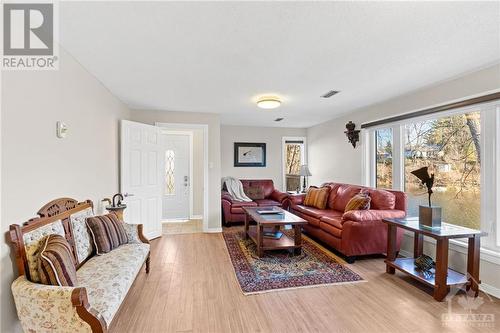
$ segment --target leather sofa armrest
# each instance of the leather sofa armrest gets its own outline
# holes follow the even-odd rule
[[[303,204],[306,194],[304,193],[300,194],[297,194],[289,195],[289,199],[291,203],[291,204],[295,205],[299,205]]]
[[[277,190],[274,190],[270,195],[269,197],[273,200],[277,201],[281,203],[283,203],[285,199],[287,199],[289,195],[286,193],[281,192]]]
[[[233,202],[233,198],[232,197],[229,193],[230,192],[222,191],[221,194],[221,200],[225,200],[230,202],[231,203]]]
[[[349,221],[361,222],[381,220],[387,218],[403,218],[407,215],[405,211],[397,210],[373,210],[353,210],[345,212],[342,217],[342,222]]]

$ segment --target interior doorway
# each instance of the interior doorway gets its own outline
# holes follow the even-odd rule
[[[283,186],[283,191],[300,191],[304,181],[300,174],[301,165],[307,164],[306,145],[306,137],[283,137],[282,142],[282,164]]]

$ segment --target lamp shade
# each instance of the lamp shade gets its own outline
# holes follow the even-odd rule
[[[300,176],[312,176],[312,175],[308,167],[308,165],[301,165],[300,172]]]

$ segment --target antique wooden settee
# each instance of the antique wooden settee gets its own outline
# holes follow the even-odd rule
[[[10,225],[9,234],[18,270],[19,276],[12,284],[12,291],[19,318],[25,332],[106,332],[132,284],[145,262],[147,274],[149,272],[150,254],[149,241],[142,235],[142,225],[124,224],[129,243],[122,245],[108,253],[96,256],[92,240],[87,230],[85,222],[86,218],[93,215],[93,205],[91,201],[79,202],[69,198],[62,198],[51,201],[38,211],[38,216],[20,225]],[[64,236],[72,247],[77,269],[77,286],[72,287],[45,285],[40,283],[36,267],[36,256],[40,240],[48,234],[57,234]]]

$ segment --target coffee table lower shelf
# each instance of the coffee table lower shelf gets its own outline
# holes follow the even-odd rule
[[[285,249],[292,249],[301,248],[301,245],[295,245],[295,240],[283,233],[280,239],[275,239],[263,237],[262,242],[263,243],[262,250]],[[257,226],[250,226],[248,232],[248,236],[258,245],[257,232]]]
[[[415,262],[415,258],[398,258],[393,261],[386,260],[385,263],[390,266],[398,270],[411,276],[417,280],[431,287],[435,287],[435,274],[425,274],[421,271],[416,269],[414,264]],[[455,271],[451,269],[448,269],[447,278],[447,286],[463,285],[468,283],[467,277],[463,274]]]

